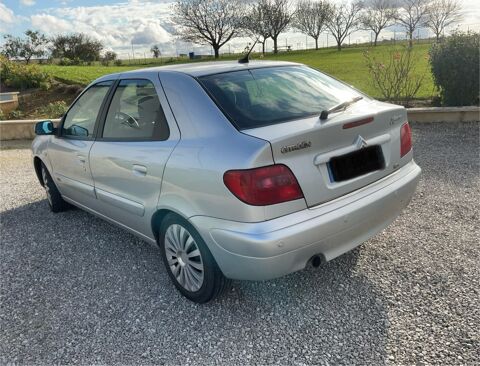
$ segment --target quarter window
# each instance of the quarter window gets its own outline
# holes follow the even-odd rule
[[[102,137],[106,139],[137,140],[164,140],[168,138],[169,134],[169,128],[155,88],[152,82],[145,80],[123,80],[118,84],[113,97],[106,118]]]
[[[104,99],[112,83],[111,81],[107,81],[96,84],[92,86],[82,94],[70,109],[65,117],[62,130],[62,135],[66,136],[89,139],[93,137],[93,133],[96,121],[98,115]]]

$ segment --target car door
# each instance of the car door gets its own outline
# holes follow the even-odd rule
[[[62,120],[57,135],[52,136],[48,148],[48,154],[51,164],[56,185],[64,198],[78,204],[90,207],[95,203],[95,196],[93,179],[91,174],[88,157],[90,150],[94,143],[96,124],[105,99],[114,81],[104,81],[91,86],[82,93],[72,105]]]
[[[159,80],[140,78],[119,80],[111,96],[95,143],[90,152],[90,165],[95,184],[95,190],[98,201],[98,211],[110,219],[152,239],[150,219],[155,212],[160,192],[164,167],[179,138],[179,132],[164,95]]]

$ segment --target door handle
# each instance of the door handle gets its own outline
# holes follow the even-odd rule
[[[147,173],[147,167],[140,165],[134,164],[132,168],[132,171],[134,175],[141,176],[145,176]]]

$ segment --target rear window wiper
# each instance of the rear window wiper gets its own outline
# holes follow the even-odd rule
[[[323,110],[320,115],[320,119],[323,120],[327,119],[330,113],[334,113],[336,112],[343,111],[351,105],[364,98],[362,96],[358,96],[348,101],[343,102],[327,110]]]

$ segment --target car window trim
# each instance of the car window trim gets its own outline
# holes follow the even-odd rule
[[[98,128],[96,131],[95,141],[114,142],[141,142],[162,141],[166,141],[170,139],[171,134],[170,127],[167,120],[163,106],[161,104],[160,99],[157,88],[154,81],[149,78],[145,77],[123,77],[118,79],[117,79],[112,88],[99,115],[101,115],[101,118],[99,122]],[[160,107],[165,117],[165,122],[168,128],[168,136],[163,139],[159,139],[154,137],[148,138],[141,138],[143,137],[136,138],[132,137],[128,138],[107,138],[103,137],[104,127],[105,127],[106,119],[114,95],[119,84],[124,80],[142,80],[149,81],[154,86],[159,102]]]
[[[115,84],[117,80],[110,79],[108,80],[103,80],[89,86],[82,91],[75,99],[69,107],[62,117],[58,127],[56,137],[59,138],[69,139],[73,140],[94,141],[96,140],[96,135],[98,127],[99,119],[103,110],[106,101],[111,92],[112,88]],[[107,93],[103,100],[96,118],[92,135],[86,138],[81,136],[65,135],[62,132],[66,117],[70,111],[80,98],[89,90],[93,87],[99,84],[108,82],[112,82]]]

